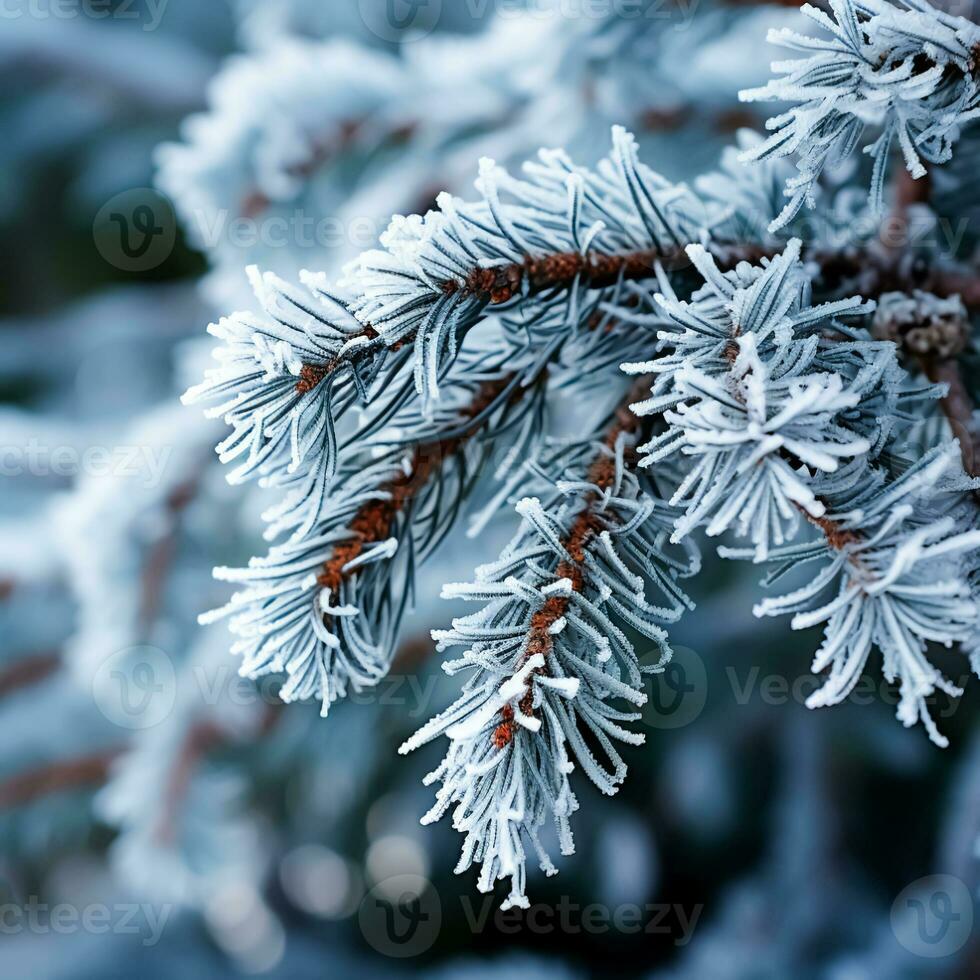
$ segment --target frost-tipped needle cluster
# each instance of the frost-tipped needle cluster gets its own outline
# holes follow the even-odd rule
[[[786,29],[769,33],[772,43],[807,53],[807,58],[773,63],[773,69],[781,76],[764,87],[740,92],[742,100],[793,102],[794,107],[768,121],[772,136],[743,154],[749,160],[795,155],[798,173],[786,182],[787,205],[773,221],[774,229],[789,222],[804,204],[813,205],[821,173],[846,161],[870,125],[876,129],[876,138],[863,149],[872,158],[871,197],[876,211],[881,209],[890,152],[897,145],[913,178],[921,178],[926,171],[923,161],[940,164],[949,160],[962,127],[980,114],[978,75],[980,27],[962,17],[946,14],[922,0],[830,0],[831,14],[805,3],[802,11],[828,33],[815,38]]]
[[[899,685],[898,717],[907,727],[922,721],[935,744],[945,747],[948,742],[933,722],[927,701],[938,691],[955,698],[964,692],[929,661],[928,646],[964,644],[976,634],[980,612],[971,578],[977,567],[980,535],[971,506],[949,507],[950,489],[942,483],[956,456],[956,446],[934,451],[889,483],[880,479],[854,489],[834,501],[841,515],[827,519],[822,525],[823,537],[811,543],[775,549],[769,558],[778,565],[768,585],[799,564],[818,561],[822,565],[809,583],[778,598],[767,598],[756,607],[757,616],[791,614],[794,630],[823,625],[825,637],[813,660],[813,671],[826,674],[823,686],[806,702],[812,707],[836,704],[846,699],[861,678],[873,646],[881,650],[885,679]]]
[[[670,503],[685,508],[674,535],[680,538],[702,525],[712,537],[732,528],[741,536],[751,535],[759,559],[797,533],[801,513],[819,518],[826,512],[812,485],[816,476],[836,475],[847,462],[868,457],[873,442],[864,433],[875,428],[877,414],[895,414],[900,374],[893,351],[875,344],[848,344],[850,358],[845,360],[840,342],[822,342],[820,332],[840,330],[842,321],[866,316],[873,307],[856,298],[814,306],[807,304],[808,284],[799,258],[801,243],[794,239],[782,254],[762,266],[742,265],[725,275],[701,245],[687,249],[705,282],[688,303],[659,293],[655,299],[665,322],[657,337],[664,353],[653,361],[624,365],[630,373],[652,372],[656,379],[651,398],[632,406],[639,415],[663,414],[664,429],[640,449],[647,467],[681,454],[690,460]],[[884,405],[876,396],[883,380],[888,380]]]
[[[329,493],[317,499],[313,510],[302,486],[266,514],[273,537],[291,529],[291,537],[242,569],[219,568],[215,576],[244,587],[226,606],[204,617],[205,622],[228,616],[236,642],[233,651],[242,655],[241,673],[254,679],[274,672],[288,675],[279,695],[286,701],[318,699],[325,716],[331,703],[349,691],[373,687],[387,674],[418,565],[429,556],[458,518],[460,506],[484,462],[498,427],[518,425],[534,409],[539,393],[521,387],[511,371],[473,366],[471,379],[452,387],[437,418],[423,419],[413,408],[393,413],[391,424],[373,437],[346,447]],[[523,438],[530,439],[534,430],[525,424]]]
[[[499,877],[512,880],[507,905],[525,905],[525,855],[532,848],[546,874],[557,871],[539,840],[541,826],[553,820],[562,855],[574,850],[570,818],[578,806],[569,778],[576,764],[604,794],[615,793],[627,770],[613,741],[641,745],[644,736],[629,727],[645,702],[642,674],[659,670],[670,654],[662,624],[675,620],[689,603],[676,581],[697,569],[697,555],[690,548],[676,556],[664,553],[666,527],[657,502],[628,470],[624,458],[636,437],[616,419],[603,440],[583,443],[553,459],[556,499],[522,498],[516,508],[523,521],[516,537],[496,562],[478,569],[475,583],[446,585],[444,595],[486,604],[478,612],[455,620],[451,629],[434,633],[439,648],[464,647],[463,657],[444,665],[449,673],[470,672],[459,699],[401,747],[405,753],[443,734],[449,739],[448,755],[427,781],[441,783],[436,803],[423,822],[437,819],[454,806],[453,825],[465,835],[459,871],[481,863],[479,889],[489,892]],[[649,662],[631,636],[643,637],[658,653]],[[650,579],[659,595],[647,595]]]

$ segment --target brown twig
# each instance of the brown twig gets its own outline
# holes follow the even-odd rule
[[[446,459],[458,452],[476,433],[480,427],[475,425],[468,428],[464,426],[456,437],[444,440],[418,444],[413,451],[407,473],[399,474],[377,488],[385,497],[364,504],[355,515],[350,524],[351,537],[336,546],[318,576],[318,584],[336,594],[347,574],[345,568],[364,553],[365,546],[387,540],[399,515],[417,495]],[[481,385],[472,401],[463,412],[463,421],[477,418],[497,400],[513,381],[513,375],[507,374]]]
[[[433,650],[433,642],[428,632],[421,632],[407,638],[400,643],[393,658],[390,673],[394,675],[406,674],[418,668],[428,660]]]
[[[481,297],[493,305],[506,303],[516,296],[525,284],[532,295],[546,291],[567,288],[577,279],[586,286],[597,289],[615,285],[620,279],[631,280],[648,278],[654,274],[655,263],[659,262],[668,268],[687,262],[683,249],[677,248],[666,251],[651,248],[616,254],[595,251],[587,253],[570,252],[525,257],[523,261],[501,266],[475,268],[463,282],[453,279],[445,280],[441,286],[446,295],[460,292]]]
[[[0,670],[0,699],[29,686],[42,681],[56,672],[62,664],[62,658],[60,652],[45,652],[18,659]]]
[[[201,758],[226,742],[228,736],[220,727],[210,721],[201,721],[191,727],[181,747],[175,764],[168,774],[166,790],[164,794],[162,811],[155,835],[158,842],[162,844],[172,843],[176,836],[180,803],[185,797],[196,767]]]
[[[169,774],[159,822],[156,829],[156,840],[162,844],[172,843],[176,838],[180,806],[186,795],[196,767],[204,757],[230,744],[232,739],[229,733],[211,721],[202,720],[191,726],[179,751],[176,762]],[[259,739],[271,732],[281,715],[282,704],[268,704],[265,708],[257,733]]]
[[[973,477],[980,477],[980,462],[977,458],[976,449],[976,440],[973,423],[974,404],[963,378],[958,360],[951,358],[942,360],[923,359],[923,368],[930,381],[948,386],[947,394],[941,399],[940,404],[954,434],[959,441],[964,470]]]
[[[636,432],[641,422],[629,409],[629,405],[641,399],[650,386],[650,377],[640,377],[617,409],[603,440],[603,449],[591,463],[585,480],[599,488],[585,495],[581,509],[572,522],[562,543],[571,560],[560,560],[555,570],[556,578],[569,580],[573,591],[581,592],[585,585],[585,558],[590,543],[602,531],[603,525],[595,508],[602,498],[602,492],[613,485],[616,469],[615,460],[610,452],[622,434]],[[553,647],[552,626],[567,613],[571,601],[569,595],[552,595],[531,617],[527,643],[518,665],[518,670],[532,657],[539,654],[547,658]],[[501,720],[491,736],[495,748],[502,749],[513,739],[516,729],[513,709],[507,704],[501,710]],[[525,716],[533,714],[530,686],[518,706]],[[546,665],[537,672],[547,671]]]
[[[149,549],[142,568],[140,598],[137,620],[140,636],[147,637],[160,614],[163,598],[165,594],[165,582],[176,557],[182,518],[187,508],[194,500],[199,489],[200,473],[173,487],[163,502],[163,509],[168,522],[167,528]],[[201,460],[202,467],[210,461],[208,457]]]
[[[664,250],[651,248],[622,253],[589,252],[585,254],[566,252],[540,256],[526,256],[522,261],[500,266],[474,268],[465,279],[446,279],[439,286],[445,295],[460,293],[480,298],[488,306],[510,302],[526,288],[529,295],[570,288],[575,281],[591,289],[607,288],[621,281],[639,281],[654,278],[658,262],[667,272],[679,272],[690,267],[690,262],[682,246]],[[830,292],[851,289],[870,299],[891,291],[907,291],[914,271],[914,286],[943,297],[959,294],[968,309],[980,310],[980,275],[957,267],[934,267],[910,270],[913,263],[908,250],[854,247],[838,251],[804,249],[804,259],[819,266],[819,278]],[[709,248],[722,270],[732,269],[741,261],[757,263],[778,253],[779,249],[753,242],[714,242]],[[337,359],[321,364],[304,364],[295,388],[301,395],[313,390],[337,368]],[[395,351],[415,342],[414,333],[399,340],[388,349]],[[368,323],[361,334],[369,340],[378,340],[378,332]]]
[[[933,383],[946,385],[947,393],[939,403],[959,443],[965,472],[974,477],[980,476],[980,462],[977,458],[973,423],[974,403],[963,378],[960,365],[955,355],[959,350],[944,350],[942,356],[917,352],[913,354],[921,370]],[[963,274],[940,270],[930,270],[918,289],[943,298],[958,295],[967,309],[976,311],[980,306],[980,274]],[[894,182],[893,219],[907,225],[909,209],[914,205],[928,203],[932,188],[930,175],[915,180],[902,165]],[[959,341],[958,348],[964,347],[971,331],[969,322],[962,325],[963,339]],[[908,285],[904,284],[897,291],[908,292]]]
[[[112,762],[123,752],[123,747],[115,747],[91,754],[49,764],[9,777],[0,783],[0,809],[24,805],[51,794],[79,789],[103,783],[108,776]]]
[[[369,120],[363,117],[341,120],[330,134],[311,145],[311,151],[306,159],[285,169],[289,176],[307,179],[351,147],[367,126]],[[256,219],[272,205],[273,201],[258,188],[249,191],[242,197],[239,207],[241,218]],[[391,129],[386,138],[394,141],[403,141],[409,138],[416,128],[416,124],[409,122]]]

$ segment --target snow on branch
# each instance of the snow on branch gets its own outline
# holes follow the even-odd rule
[[[613,152],[593,171],[575,165],[563,151],[541,151],[538,162],[526,164],[524,179],[515,178],[488,160],[482,161],[477,187],[482,199],[470,205],[444,194],[439,197],[439,210],[424,216],[396,217],[382,239],[383,249],[366,252],[343,283],[357,296],[350,309],[362,323],[377,331],[387,345],[413,342],[415,351],[415,384],[423,398],[437,398],[441,369],[453,357],[464,334],[492,308],[499,311],[519,304],[525,317],[533,323],[534,303],[544,305],[560,296],[566,311],[565,325],[573,330],[588,291],[612,286],[626,279],[652,277],[657,262],[669,264],[683,257],[683,246],[699,238],[705,217],[702,205],[683,185],[673,185],[639,162],[634,138],[617,126],[613,133]]]
[[[835,251],[829,238],[785,239],[758,223],[773,218],[787,162],[774,158],[756,170],[735,168],[732,153],[692,190],[665,180],[639,162],[634,138],[617,128],[612,153],[593,170],[576,166],[562,151],[543,151],[518,179],[484,160],[473,204],[444,195],[428,215],[394,218],[381,244],[350,267],[335,293],[320,276],[305,275],[306,294],[270,276],[254,278],[267,316],[237,315],[217,325],[222,366],[188,397],[212,400],[234,430],[218,452],[238,464],[233,479],[254,477],[286,494],[267,515],[270,538],[290,537],[244,569],[219,569],[218,576],[244,587],[226,608],[247,676],[286,673],[283,700],[318,698],[326,708],[349,690],[374,686],[388,670],[419,560],[428,555],[477,493],[481,452],[494,440],[507,440],[507,456],[493,474],[500,483],[470,525],[475,537],[509,499],[522,520],[510,546],[469,583],[445,585],[444,596],[480,602],[482,609],[433,634],[439,649],[465,648],[445,669],[470,674],[457,701],[404,744],[405,753],[445,734],[447,756],[427,781],[440,784],[428,822],[454,807],[454,825],[465,835],[459,871],[479,863],[482,891],[509,877],[509,904],[526,905],[526,855],[533,850],[546,873],[555,871],[538,835],[553,820],[562,853],[571,853],[572,769],[579,765],[603,793],[615,793],[626,772],[615,743],[643,740],[629,727],[645,697],[635,637],[644,635],[667,657],[665,626],[691,606],[678,581],[699,571],[696,532],[748,539],[752,547],[720,553],[782,564],[824,563],[809,587],[758,605],[759,614],[794,613],[793,626],[828,624],[815,669],[831,673],[816,706],[845,698],[875,645],[902,691],[899,716],[907,725],[920,718],[940,745],[926,702],[936,691],[958,692],[926,659],[927,643],[964,644],[975,626],[979,579],[972,481],[945,474],[959,448],[944,428],[921,460],[902,441],[922,417],[962,419],[948,383],[907,356],[928,339],[947,366],[968,346],[969,270],[938,263],[927,279],[939,298],[890,296],[903,279],[898,258],[867,246]],[[623,372],[641,377],[612,416],[598,427],[587,410],[623,384]],[[577,436],[564,444],[552,429],[558,406]],[[879,296],[887,313],[869,330]],[[356,424],[344,415],[357,403],[363,407]]]
[[[456,520],[495,433],[533,410],[538,390],[515,385],[515,375],[507,370],[482,370],[449,389],[449,402],[436,419],[423,420],[414,408],[395,414],[389,427],[347,449],[330,493],[316,503],[317,521],[308,523],[310,509],[304,486],[266,514],[276,532],[299,525],[291,537],[242,569],[216,568],[216,577],[244,587],[226,606],[202,618],[207,622],[230,616],[230,629],[238,638],[232,650],[244,657],[240,672],[251,679],[284,672],[288,675],[279,695],[285,701],[320,699],[323,713],[352,686],[356,691],[376,685],[388,672],[404,612],[412,595],[414,570],[434,550]]]
[[[780,564],[767,580],[770,584],[796,565],[814,561],[823,562],[808,584],[777,598],[766,598],[754,608],[757,616],[792,614],[792,629],[805,629],[824,623],[824,639],[813,660],[813,672],[828,672],[823,686],[807,700],[811,708],[844,701],[861,678],[873,646],[881,650],[885,679],[899,684],[898,718],[908,727],[921,720],[933,742],[944,748],[948,743],[930,716],[927,702],[938,690],[954,698],[964,693],[927,659],[928,644],[940,644],[948,648],[975,637],[980,610],[972,577],[977,570],[980,538],[974,507],[964,497],[965,480],[949,476],[958,452],[955,442],[929,454],[892,481],[878,475],[829,501],[835,516],[816,522],[824,536],[811,543],[774,549],[769,559]]]
[[[743,263],[734,271],[722,273],[712,257],[698,245],[687,250],[706,282],[687,303],[661,293],[655,298],[663,316],[663,328],[657,335],[662,355],[650,361],[623,365],[628,373],[651,373],[656,378],[650,398],[633,406],[638,414],[664,413],[665,428],[641,448],[646,466],[683,454],[692,461],[670,501],[685,508],[673,534],[678,540],[702,525],[711,536],[730,530],[753,539],[758,559],[797,534],[800,512],[819,517],[825,512],[811,485],[814,474],[853,480],[854,465],[870,453],[880,417],[896,414],[901,373],[890,346],[856,343],[845,347],[821,341],[821,331],[844,331],[843,320],[865,317],[874,307],[855,298],[814,306],[807,302],[808,284],[800,258],[801,243],[794,239],[781,255],[756,267]]]
[[[660,670],[670,654],[662,624],[677,619],[690,604],[676,580],[698,570],[698,555],[691,547],[674,556],[664,553],[666,524],[656,501],[626,464],[642,423],[624,408],[617,411],[604,434],[579,443],[550,461],[551,494],[546,498],[524,497],[516,507],[524,522],[500,559],[479,569],[474,583],[446,585],[444,596],[486,603],[480,611],[453,621],[452,629],[433,632],[439,648],[466,646],[462,658],[445,664],[447,672],[472,671],[458,700],[401,746],[404,754],[444,734],[450,742],[445,760],[425,781],[441,783],[436,802],[422,822],[436,821],[455,803],[453,826],[465,835],[458,873],[481,863],[479,890],[492,891],[496,879],[511,878],[511,891],[503,907],[528,905],[525,892],[527,844],[549,875],[557,870],[540,842],[539,831],[549,818],[555,822],[562,855],[574,852],[570,818],[579,806],[568,779],[577,763],[603,794],[615,793],[627,769],[612,740],[639,745],[644,737],[627,727],[645,701],[642,673]],[[651,640],[662,653],[656,664],[645,666],[627,630]],[[657,582],[663,605],[649,599],[647,581]]]
[[[829,0],[833,16],[806,3],[801,10],[831,36],[808,37],[787,29],[769,32],[770,42],[807,53],[807,57],[772,64],[780,77],[759,88],[741,91],[743,101],[783,101],[797,105],[767,122],[771,137],[742,153],[745,161],[795,155],[798,174],[786,181],[785,195],[790,199],[771,225],[774,230],[787,224],[805,204],[813,206],[820,174],[846,161],[870,125],[879,135],[863,149],[872,159],[871,198],[874,211],[881,212],[889,151],[897,141],[910,174],[917,179],[927,173],[923,161],[938,164],[948,161],[962,126],[980,115],[977,60],[980,53],[980,27],[963,18],[944,13],[922,0]]]

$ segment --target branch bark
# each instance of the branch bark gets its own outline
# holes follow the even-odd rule
[[[118,746],[80,757],[50,763],[10,777],[0,783],[0,809],[22,806],[54,793],[79,789],[101,784],[107,779],[113,761],[123,752],[123,746]]]
[[[573,521],[562,544],[572,558],[558,563],[555,572],[556,577],[569,579],[573,590],[580,592],[585,584],[585,557],[588,544],[602,530],[593,507],[603,498],[601,492],[591,492],[585,496],[582,508]],[[551,627],[567,613],[570,602],[569,596],[557,595],[548,598],[542,607],[532,615],[526,648],[517,665],[517,671],[534,655],[540,654],[547,658],[553,643]],[[652,380],[649,376],[638,378],[618,407],[611,424],[606,431],[602,444],[611,450],[622,433],[633,433],[639,428],[640,419],[630,411],[629,405],[642,399]],[[604,491],[613,485],[616,469],[614,461],[605,453],[599,453],[589,468],[586,480]],[[510,704],[501,709],[501,720],[493,732],[492,741],[496,748],[502,749],[513,739],[517,727]],[[525,716],[532,714],[530,689],[518,705]]]

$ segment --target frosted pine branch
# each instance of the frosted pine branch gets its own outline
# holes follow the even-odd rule
[[[426,782],[441,782],[436,804],[422,822],[437,820],[455,803],[453,825],[465,835],[459,873],[474,863],[482,864],[478,888],[489,892],[498,878],[511,878],[511,892],[503,907],[526,906],[526,842],[548,875],[557,870],[539,841],[540,828],[550,817],[556,825],[562,855],[574,852],[570,818],[579,805],[568,780],[576,762],[603,793],[615,793],[627,770],[612,740],[640,745],[644,737],[624,726],[640,717],[634,710],[646,701],[641,682],[644,671],[660,669],[670,654],[661,624],[676,619],[690,603],[675,583],[678,576],[697,571],[697,555],[689,549],[682,561],[663,554],[665,528],[654,499],[645,493],[623,458],[634,441],[639,420],[620,409],[600,442],[583,442],[560,458],[559,468],[567,466],[548,501],[525,497],[517,506],[524,523],[499,560],[478,570],[475,583],[447,586],[444,595],[487,603],[481,611],[454,621],[452,629],[433,633],[440,649],[466,646],[462,659],[445,664],[448,672],[472,671],[459,700],[401,746],[404,753],[444,734],[450,741],[447,756]],[[657,664],[644,666],[625,628],[653,640],[663,653]],[[650,602],[644,578],[655,567],[665,605]],[[587,743],[592,742],[603,751],[598,759]]]
[[[954,698],[964,693],[927,660],[927,644],[938,643],[948,647],[971,640],[977,630],[980,608],[971,578],[979,564],[980,532],[975,529],[975,509],[963,500],[962,487],[947,477],[957,450],[956,444],[936,450],[892,480],[883,480],[880,474],[829,503],[840,516],[816,522],[824,537],[813,542],[774,550],[769,559],[780,564],[767,580],[769,585],[798,564],[815,561],[825,562],[810,583],[781,597],[764,599],[754,610],[760,616],[792,614],[792,629],[804,629],[823,623],[826,636],[813,661],[814,672],[829,671],[823,687],[807,700],[810,707],[841,703],[861,678],[873,646],[881,651],[886,680],[900,683],[899,719],[908,727],[921,720],[935,744],[945,748],[948,740],[937,730],[926,703],[938,690]]]
[[[830,0],[833,17],[806,3],[801,10],[831,35],[814,39],[786,29],[770,32],[770,42],[813,54],[801,59],[774,63],[773,69],[782,76],[762,88],[741,91],[741,99],[791,102],[799,104],[766,122],[773,135],[742,155],[746,160],[795,155],[798,174],[785,183],[789,201],[770,226],[774,230],[788,223],[805,204],[813,206],[820,175],[848,159],[870,124],[879,134],[863,151],[872,157],[871,202],[880,214],[890,151],[897,142],[911,176],[921,178],[926,171],[923,161],[939,164],[949,160],[961,127],[980,115],[977,62],[980,45],[980,26],[933,8],[926,0]]]
[[[303,275],[303,291],[270,274],[261,275],[253,266],[248,272],[262,309],[262,314],[237,313],[209,326],[209,332],[223,342],[213,353],[220,366],[209,370],[203,383],[190,389],[184,396],[185,403],[216,402],[205,414],[224,419],[233,432],[216,447],[221,462],[237,464],[227,477],[234,483],[258,477],[271,485],[300,472],[308,479],[307,494],[322,494],[335,472],[337,457],[336,423],[359,398],[363,400],[383,369],[386,352],[376,333],[361,325],[317,275]]]
[[[429,556],[456,521],[497,429],[519,420],[522,413],[533,412],[538,391],[518,386],[511,371],[480,371],[450,391],[452,402],[433,421],[422,420],[414,410],[395,415],[392,427],[349,449],[333,488],[316,509],[320,517],[311,531],[304,525],[290,539],[241,569],[217,568],[215,576],[245,587],[226,606],[203,618],[208,622],[227,616],[237,640],[233,650],[243,656],[241,674],[254,678],[283,671],[289,676],[279,694],[284,701],[320,699],[323,713],[352,686],[356,691],[376,685],[388,672],[418,563]],[[268,515],[277,530],[299,518],[289,516],[297,503],[290,498]]]
[[[821,332],[843,330],[842,319],[866,316],[872,308],[857,298],[811,307],[806,302],[807,281],[799,258],[801,242],[793,240],[783,254],[758,267],[742,264],[736,272],[722,273],[710,255],[696,245],[689,248],[690,257],[707,282],[688,303],[660,294],[656,298],[665,326],[657,335],[663,353],[652,361],[623,365],[629,373],[652,372],[656,378],[652,397],[632,407],[639,415],[664,412],[666,428],[640,449],[648,466],[682,454],[691,460],[670,502],[685,509],[673,535],[679,539],[701,525],[712,536],[733,528],[741,536],[751,535],[759,559],[797,533],[800,511],[821,517],[825,509],[810,485],[814,474],[836,475],[844,463],[868,456],[879,417],[896,414],[900,373],[892,349],[871,344],[821,347]],[[844,467],[840,476],[851,480],[854,467]]]
[[[919,278],[937,294],[930,317],[956,308],[958,343],[948,349],[949,325],[902,325],[921,312],[893,295],[912,252],[861,245],[839,250],[830,234],[787,239],[769,229],[787,167],[782,159],[739,171],[728,153],[721,169],[688,187],[669,183],[639,162],[634,139],[616,129],[612,154],[594,170],[578,167],[562,152],[543,152],[519,179],[484,161],[474,204],[443,195],[437,212],[394,220],[380,244],[349,269],[335,296],[320,277],[305,277],[310,299],[275,279],[263,280],[267,318],[237,317],[220,328],[227,365],[191,396],[214,398],[235,431],[220,451],[241,462],[234,478],[258,477],[286,494],[268,514],[270,537],[290,536],[248,567],[218,574],[245,587],[227,609],[248,676],[285,672],[284,699],[333,699],[377,683],[388,669],[419,564],[482,489],[488,492],[471,526],[475,538],[507,501],[516,501],[521,524],[510,546],[471,583],[446,585],[444,595],[482,603],[483,609],[434,634],[439,649],[465,648],[445,669],[470,674],[457,701],[403,745],[404,752],[445,734],[449,743],[429,821],[454,808],[454,825],[465,834],[459,870],[481,864],[480,889],[510,878],[509,904],[527,904],[525,857],[533,850],[547,873],[555,870],[538,835],[553,820],[563,854],[573,849],[570,819],[578,805],[568,776],[577,764],[604,793],[615,792],[626,772],[615,742],[639,740],[628,726],[644,697],[636,634],[668,651],[663,627],[692,605],[677,582],[699,570],[696,535],[746,537],[752,546],[720,553],[790,565],[822,560],[824,567],[805,589],[758,605],[759,614],[794,613],[793,626],[826,622],[826,639],[814,662],[829,678],[813,706],[843,700],[876,646],[901,690],[900,720],[920,721],[941,745],[926,702],[936,691],[959,692],[926,658],[927,643],[962,644],[974,625],[978,586],[972,484],[950,467],[958,448],[947,429],[936,429],[924,463],[909,453],[908,434],[951,396],[925,364],[897,356],[929,337],[946,362],[968,348],[966,319],[978,300],[969,268],[938,261]],[[642,379],[603,427],[593,429],[588,409],[622,385],[622,370]],[[500,438],[508,450],[490,488],[479,481],[480,447]],[[549,438],[557,414],[595,434],[566,444]],[[871,324],[877,297],[888,314]]]
[[[615,129],[612,154],[594,171],[575,166],[564,152],[542,151],[538,162],[526,165],[524,179],[516,179],[484,159],[477,184],[482,200],[466,205],[445,194],[439,197],[439,210],[424,217],[397,218],[381,240],[385,249],[366,253],[344,283],[358,296],[351,308],[360,321],[378,332],[386,344],[414,343],[416,387],[423,398],[437,398],[439,373],[469,329],[492,307],[501,311],[520,304],[526,321],[534,322],[532,298],[540,309],[556,303],[564,309],[566,326],[572,330],[587,293],[634,277],[650,277],[658,261],[669,264],[683,256],[683,246],[698,237],[705,218],[701,205],[683,186],[674,186],[638,162],[635,141],[623,130]]]

